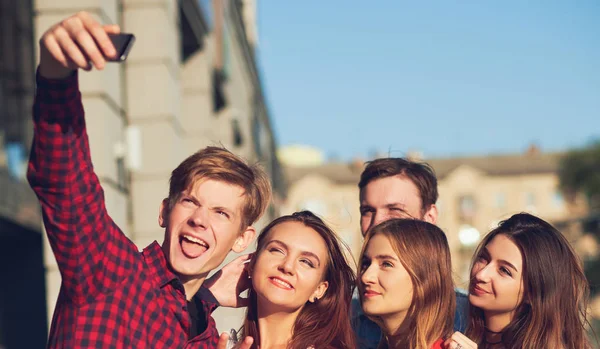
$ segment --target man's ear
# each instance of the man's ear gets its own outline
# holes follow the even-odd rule
[[[328,281],[323,281],[318,285],[316,289],[311,296],[310,295],[309,301],[313,303],[317,301],[323,297],[328,288]]]
[[[163,199],[160,205],[159,210],[158,222],[160,227],[164,228],[166,227],[166,223],[168,219],[168,205],[168,198],[164,198],[166,199]]]
[[[437,206],[434,204],[433,203],[425,213],[423,220],[430,223],[435,224],[437,223],[438,213]]]
[[[232,251],[239,253],[243,252],[250,244],[254,239],[256,235],[256,231],[252,226],[248,226],[237,238],[234,243],[232,247]]]

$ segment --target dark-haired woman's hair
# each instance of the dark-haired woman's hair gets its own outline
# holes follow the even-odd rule
[[[502,332],[502,342],[505,348],[543,348],[582,349],[591,347],[586,333],[587,303],[589,295],[589,286],[583,271],[581,262],[564,236],[555,228],[544,220],[526,213],[519,213],[502,222],[484,238],[475,252],[471,268],[481,255],[485,247],[498,235],[502,234],[509,238],[519,248],[523,261],[522,279],[523,283],[523,299],[516,309],[513,318]],[[480,345],[485,345],[485,319],[482,309],[471,306],[469,312],[469,323],[466,335]]]
[[[313,303],[307,302],[299,313],[293,328],[291,340],[288,344],[288,349],[306,349],[312,347],[316,349],[326,348],[345,349],[357,349],[355,335],[352,329],[350,321],[350,305],[355,283],[355,273],[348,263],[344,250],[350,255],[350,250],[338,237],[319,217],[308,211],[302,211],[277,218],[264,228],[257,239],[257,254],[261,253],[268,241],[267,237],[272,228],[284,222],[299,222],[314,230],[324,239],[328,252],[324,281],[328,281],[328,287],[323,297]],[[249,335],[255,339],[251,349],[257,349],[260,342],[260,336],[258,326],[257,299],[256,294],[251,287],[249,294],[249,304],[242,330],[242,338]]]
[[[436,226],[427,222],[413,219],[392,219],[379,224],[371,229],[367,234],[359,262],[362,266],[364,254],[370,239],[376,235],[382,235],[388,238],[391,246],[400,261],[410,276],[413,289],[412,301],[402,325],[408,331],[402,334],[404,347],[418,349],[428,349],[437,339],[446,338],[452,334],[456,299],[452,277],[451,254],[446,236],[442,230]],[[387,348],[387,344],[384,338],[380,343],[380,348]],[[381,321],[376,317],[371,318],[381,326]],[[363,271],[361,266],[359,278]]]

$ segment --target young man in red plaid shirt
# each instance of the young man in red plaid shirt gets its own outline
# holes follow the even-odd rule
[[[140,252],[107,214],[103,191],[92,166],[81,96],[78,87],[78,70],[102,69],[108,58],[114,57],[116,52],[107,34],[120,32],[117,26],[101,26],[87,13],[81,12],[60,22],[48,30],[40,41],[40,57],[34,113],[35,132],[28,172],[28,178],[41,203],[46,230],[62,276],[62,283],[51,327],[48,347],[53,348],[224,348],[228,339],[225,334],[219,339],[211,313],[219,303],[209,292],[193,297],[200,289],[208,274],[222,262],[230,250],[241,253],[255,237],[255,231],[251,226],[264,212],[270,201],[271,191],[267,176],[263,171],[246,163],[225,149],[210,146],[189,157],[173,171],[170,181],[169,196],[160,203],[159,225],[166,229],[162,246],[155,242]],[[239,275],[244,270],[242,258],[226,267]],[[228,299],[221,305],[235,305],[236,301],[231,299],[231,290],[226,291]],[[241,348],[249,348],[252,338],[246,338]],[[217,281],[222,289],[231,286],[225,281]],[[199,317],[189,315],[197,312]]]

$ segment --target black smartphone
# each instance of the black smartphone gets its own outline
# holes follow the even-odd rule
[[[114,46],[117,52],[117,55],[115,59],[110,59],[110,61],[117,62],[122,62],[126,60],[129,53],[135,41],[135,37],[133,34],[125,33],[121,33],[119,34],[108,34],[108,35]]]

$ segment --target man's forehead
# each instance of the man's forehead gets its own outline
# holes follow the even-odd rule
[[[361,204],[372,205],[388,205],[392,204],[407,205],[415,204],[420,206],[421,200],[418,189],[414,183],[408,178],[401,176],[396,176],[392,177],[387,177],[375,180],[367,184],[360,192],[360,198]]]
[[[184,191],[185,194],[194,196],[195,198],[206,200],[214,204],[220,204],[224,205],[235,206],[230,208],[236,208],[242,204],[245,200],[245,190],[241,186],[223,181],[208,178],[204,178],[196,181],[190,185],[188,189]]]

